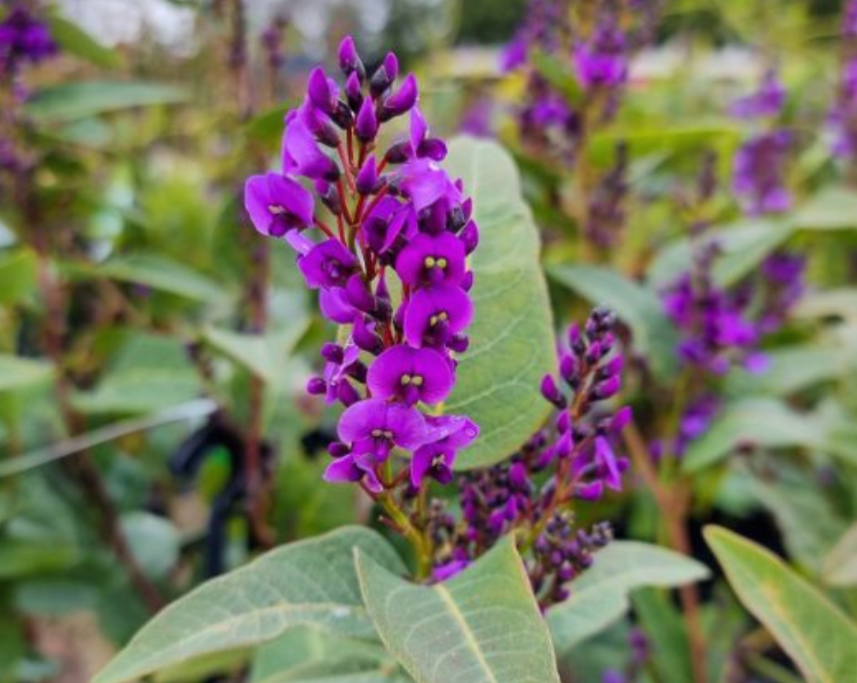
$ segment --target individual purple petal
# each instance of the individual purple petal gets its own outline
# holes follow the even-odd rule
[[[430,404],[434,404],[444,400],[450,393],[454,380],[448,361],[439,353],[429,348],[417,349],[401,344],[389,348],[383,352],[371,366],[368,373],[367,384],[374,398],[398,398],[404,401],[406,405],[412,405],[419,401]]]
[[[329,320],[341,324],[350,324],[359,313],[350,302],[345,289],[341,287],[334,287],[327,289],[321,289],[319,296],[319,304],[322,315]]]
[[[352,454],[349,454],[336,459],[328,465],[323,475],[323,479],[331,483],[347,483],[359,481],[363,476],[364,472],[356,465]]]
[[[340,174],[339,168],[334,161],[323,153],[319,147],[314,136],[305,123],[298,115],[297,111],[292,111],[286,118],[286,128],[283,140],[282,154],[283,158],[283,166],[285,173],[293,173],[305,176],[312,179],[321,179],[333,182],[339,178]]]
[[[414,487],[419,488],[425,476],[430,476],[442,484],[448,484],[453,478],[452,467],[458,452],[468,446],[478,437],[479,429],[475,422],[464,416],[448,415],[449,416],[427,417],[426,422],[428,427],[427,442],[415,451],[411,465],[411,481]]]
[[[417,234],[400,253],[396,261],[395,268],[403,282],[412,285],[460,285],[465,272],[465,248],[461,240],[449,232],[445,232],[438,235]]]
[[[606,438],[602,437],[596,437],[595,442],[595,452],[596,462],[601,466],[603,480],[606,485],[613,490],[620,491],[622,486],[621,470],[612,448]]]
[[[394,117],[405,113],[411,109],[416,103],[418,98],[418,88],[416,79],[413,74],[409,74],[404,80],[397,91],[385,99],[382,105],[380,116],[381,121],[386,121]]]
[[[349,278],[355,271],[358,265],[356,257],[337,240],[330,239],[317,245],[307,254],[298,260],[298,265],[305,278],[307,285],[314,289],[335,287],[333,286],[343,287]]]
[[[245,185],[245,207],[255,227],[260,233],[276,237],[281,237],[291,230],[297,228],[305,228],[312,225],[314,206],[312,195],[298,183],[289,177],[271,172],[264,175],[256,175],[248,178]]]
[[[441,346],[453,335],[464,330],[471,323],[473,315],[473,305],[468,295],[458,287],[438,287],[417,290],[410,300],[405,314],[404,325],[405,337],[409,344],[415,347],[427,346]]]
[[[425,159],[419,159],[412,161],[406,162],[396,174],[399,188],[412,200],[415,212],[420,212],[441,199],[445,199],[453,205],[461,202],[461,193],[443,169],[433,161]]]

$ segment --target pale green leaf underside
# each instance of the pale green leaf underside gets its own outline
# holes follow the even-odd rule
[[[857,523],[842,536],[824,560],[823,571],[823,577],[828,584],[836,586],[852,586],[857,585]]]
[[[476,278],[472,293],[476,316],[469,331],[471,343],[458,368],[456,388],[445,407],[447,413],[466,413],[480,425],[480,438],[459,456],[456,465],[465,468],[488,465],[506,458],[524,443],[541,424],[549,411],[549,405],[540,397],[539,386],[543,375],[554,370],[555,360],[551,314],[547,290],[539,263],[540,240],[529,209],[522,199],[519,176],[511,156],[495,143],[464,138],[452,141],[446,167],[453,178],[463,178],[466,194],[474,199],[475,218],[480,230],[480,244],[470,262]]]
[[[390,545],[376,533],[360,527],[347,527],[323,536],[285,546],[267,553],[248,565],[205,583],[155,616],[109,664],[96,678],[94,683],[118,683],[135,679],[213,652],[244,648],[272,640],[294,625],[313,624],[348,636],[371,637],[374,631],[362,606],[352,560],[352,549],[359,548],[364,556],[392,571],[405,571],[402,562]]]
[[[634,589],[647,586],[672,587],[706,579],[709,571],[700,563],[675,552],[645,543],[629,541],[616,541],[596,554],[594,564],[574,584],[569,599],[550,610],[547,617],[557,651],[564,652],[583,640],[601,631],[622,616],[630,606],[629,593]]]
[[[356,564],[365,603],[382,641],[418,683],[560,683],[547,627],[539,613],[519,556],[511,539],[506,539],[463,573],[449,581],[432,587],[414,585],[386,571],[362,553],[357,553]]]
[[[857,626],[851,622],[820,592],[795,573],[777,557],[765,549],[725,529],[710,526],[705,532],[705,537],[724,569],[730,584],[746,608],[765,625],[786,653],[794,660],[809,683],[842,683],[853,679],[857,668]]]

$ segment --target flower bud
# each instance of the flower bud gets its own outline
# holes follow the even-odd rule
[[[409,74],[404,80],[397,91],[384,100],[379,117],[382,122],[408,112],[416,104],[418,97],[418,89],[416,79],[413,74]]]
[[[365,77],[365,68],[356,48],[355,44],[351,36],[346,36],[340,43],[338,55],[340,68],[345,75],[349,77],[355,73],[361,82]]]
[[[374,156],[369,156],[357,174],[355,183],[357,191],[362,195],[368,195],[373,193],[378,186],[378,178],[376,161]]]
[[[312,395],[322,395],[326,393],[327,389],[327,383],[320,377],[313,377],[308,380],[306,388],[307,392]]]
[[[561,394],[552,375],[545,375],[541,383],[541,392],[545,399],[552,403],[557,407],[561,409],[565,408],[567,404],[566,398]]]
[[[355,126],[355,131],[358,137],[362,142],[366,143],[374,140],[377,135],[379,126],[373,101],[367,98],[363,100],[356,119]]]

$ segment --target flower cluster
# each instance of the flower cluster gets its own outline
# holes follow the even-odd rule
[[[575,325],[568,330],[568,347],[560,350],[559,376],[547,375],[541,385],[543,395],[558,410],[550,426],[536,433],[529,442],[507,462],[460,477],[461,524],[457,526],[441,515],[443,522],[434,529],[436,543],[435,577],[440,580],[450,577],[495,544],[500,537],[516,529],[524,530],[534,552],[526,565],[535,591],[543,608],[566,598],[567,584],[591,563],[591,554],[609,541],[610,531],[607,525],[597,525],[589,531],[575,528],[569,507],[574,501],[599,499],[607,488],[619,491],[628,461],[614,452],[614,442],[631,417],[628,407],[614,412],[603,407],[621,389],[622,356],[615,352],[614,315],[603,309],[595,309],[582,331]]]
[[[24,3],[14,3],[0,25],[0,78],[11,78],[18,74],[22,66],[40,62],[56,54],[58,48],[47,25],[37,18]]]
[[[857,154],[857,0],[848,0],[844,6],[842,23],[843,57],[835,99],[827,120],[833,136],[832,150],[835,156],[852,160]]]
[[[785,171],[792,142],[792,137],[789,131],[772,127],[748,138],[735,155],[733,174],[733,190],[740,200],[745,213],[752,215],[785,212],[791,207],[793,197],[785,185]],[[785,91],[775,71],[768,71],[756,92],[735,102],[732,108],[733,115],[745,119],[774,119],[780,115],[785,99]]]
[[[345,80],[341,87],[319,67],[310,73],[304,104],[286,115],[282,152],[282,171],[253,176],[246,183],[245,204],[254,225],[261,233],[286,240],[297,253],[297,264],[309,288],[318,290],[322,315],[349,330],[343,344],[328,343],[320,351],[326,363],[323,374],[309,381],[308,391],[347,406],[337,427],[339,440],[329,447],[334,459],[324,476],[330,482],[357,482],[375,495],[408,479],[418,489],[427,476],[448,483],[457,452],[475,440],[479,428],[465,416],[427,414],[425,407],[443,403],[455,383],[456,355],[465,352],[474,308],[468,293],[474,281],[465,259],[478,245],[478,229],[472,218],[472,203],[438,163],[447,156],[444,141],[432,137],[417,104],[419,90],[414,75],[407,75],[397,87],[399,68],[397,57],[390,52],[375,72],[368,74],[350,36],[339,45],[339,64]],[[410,135],[381,151],[379,134],[389,122],[407,113],[410,117]],[[410,469],[393,478],[389,464],[395,448],[412,453]],[[311,228],[323,238],[318,242],[307,236]]]

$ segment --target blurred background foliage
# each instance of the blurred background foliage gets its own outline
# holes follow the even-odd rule
[[[438,133],[455,134],[475,104],[489,102],[484,133],[498,135],[516,154],[540,228],[557,320],[582,319],[590,301],[613,305],[656,372],[659,353],[667,377],[674,351],[656,293],[688,265],[688,212],[685,202],[706,152],[717,152],[720,189],[706,210],[725,247],[722,278],[738,282],[783,243],[808,256],[811,286],[788,326],[767,343],[774,370],[761,378],[735,371],[724,385],[730,409],[689,454],[698,521],[719,520],[784,553],[814,580],[830,578],[826,558],[857,514],[857,372],[857,200],[852,179],[828,153],[823,122],[835,87],[840,3],[835,0],[672,0],[665,3],[655,42],[635,60],[630,91],[616,119],[590,139],[587,160],[600,173],[615,164],[617,141],[629,144],[629,194],[625,236],[592,271],[579,271],[578,226],[561,201],[570,179],[554,161],[527,152],[512,121],[525,91],[519,75],[500,74],[498,47],[510,39],[526,10],[526,0],[198,0],[64,0],[42,6],[61,49],[58,57],[28,69],[23,80],[29,93],[14,118],[7,103],[0,130],[26,159],[25,170],[3,176],[0,201],[0,681],[85,681],[159,606],[266,547],[371,517],[365,503],[350,489],[321,483],[332,416],[302,392],[321,340],[331,337],[299,282],[289,250],[258,240],[240,209],[245,176],[275,163],[284,111],[299,101],[308,65],[325,58],[348,31],[375,60],[393,48],[422,76],[424,108]],[[789,93],[784,120],[799,140],[788,174],[797,210],[775,220],[745,220],[729,190],[731,159],[749,127],[728,117],[728,102],[752,89],[769,61],[778,64]],[[719,585],[704,614],[724,653],[738,641],[752,653],[771,653],[770,668],[749,681],[796,681]],[[671,601],[644,594],[635,605],[638,621],[654,620],[656,681],[686,681],[686,648],[666,625],[678,619]],[[626,656],[629,621],[568,654],[575,681],[595,681],[607,662]],[[658,533],[652,496],[632,490],[597,514],[615,519],[619,535],[652,540]],[[657,421],[663,387],[635,375],[637,414]],[[562,66],[544,59],[544,77],[568,86]],[[273,28],[281,33],[278,57],[265,47],[261,35]],[[834,597],[855,614],[855,592],[842,589]],[[694,550],[707,554],[695,530]]]

